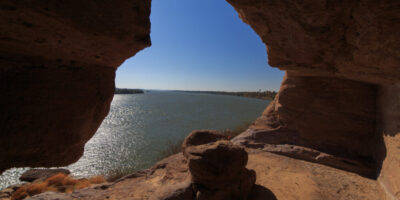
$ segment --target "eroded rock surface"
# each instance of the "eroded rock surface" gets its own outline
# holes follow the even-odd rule
[[[189,170],[191,175],[191,179],[196,196],[196,199],[202,200],[237,199],[247,199],[256,179],[255,171],[246,169],[248,158],[247,152],[243,148],[233,144],[222,136],[215,132],[211,131],[193,131],[185,140],[183,144],[183,155],[187,158]]]
[[[227,0],[238,12],[243,21],[251,26],[258,34],[266,45],[268,52],[268,60],[270,65],[300,75],[304,75],[325,77],[329,76],[375,83],[396,83],[400,78],[400,71],[398,67],[400,63],[400,41],[397,36],[400,29],[399,16],[400,2],[392,0],[379,1],[369,0],[351,1],[307,0],[303,1],[295,0],[286,1],[272,0]]]
[[[344,79],[320,77],[302,77],[289,75],[284,78],[280,91],[275,100],[268,107],[260,118],[253,124],[248,132],[234,139],[234,143],[242,144],[249,147],[262,148],[268,151],[325,164],[361,174],[370,177],[377,177],[379,164],[375,149],[383,145],[382,135],[376,134],[376,106],[377,86]]]
[[[140,50],[150,45],[149,33],[150,29],[150,0],[84,1],[60,1],[23,0],[19,1],[0,1],[0,22],[2,26],[0,30],[0,92],[4,98],[0,99],[0,171],[12,167],[20,167],[24,166],[37,167],[63,166],[74,162],[81,157],[85,143],[91,138],[108,112],[114,92],[115,69],[127,58],[132,56]]]
[[[248,200],[296,200],[300,199],[315,200],[386,200],[384,192],[378,181],[362,177],[356,174],[337,169],[323,165],[317,164],[257,150],[248,149],[248,161],[246,168],[256,171],[257,177],[256,183],[249,195]],[[71,194],[58,194],[52,197],[53,193],[40,195],[41,198],[32,197],[32,200],[52,200],[56,197],[62,199],[103,200],[107,199],[122,200],[130,199],[135,200],[147,200],[162,199],[166,197],[173,197],[178,188],[188,188],[184,185],[188,178],[188,165],[185,157],[180,153],[167,158],[161,161],[150,169],[142,172],[130,175],[107,187],[101,187],[84,189],[75,191]],[[187,200],[184,198],[176,198],[180,200]]]
[[[400,39],[396,36],[400,30],[400,2],[391,0],[383,1],[362,0],[358,1],[298,1],[228,0],[238,12],[240,17],[256,31],[266,45],[268,53],[268,60],[270,65],[287,71],[278,95],[264,113],[249,130],[238,138],[234,142],[288,156],[325,164],[373,178],[379,177],[380,182],[389,199],[399,198],[400,190],[398,181],[399,157],[395,155],[398,151],[394,146],[399,144],[397,136],[400,131],[398,92],[398,85],[400,81]]]
[[[239,13],[240,17],[258,33],[267,47],[269,64],[287,71],[286,77],[276,98],[251,128],[234,141],[239,144],[259,148],[267,151],[324,164],[374,178],[378,177],[388,199],[395,199],[400,197],[399,177],[398,173],[400,160],[398,154],[399,141],[397,136],[400,131],[398,93],[400,57],[400,39],[396,36],[400,29],[400,4],[396,1],[294,1],[228,0]]]
[[[399,148],[400,114],[399,100],[400,64],[400,2],[393,0],[376,1],[372,0],[349,1],[309,0],[228,0],[238,12],[241,18],[252,27],[266,44],[270,65],[287,71],[287,76],[276,98],[252,127],[235,141],[241,144],[288,156],[325,164],[373,178],[379,175],[379,182],[388,199],[400,198]],[[0,24],[0,92],[5,98],[0,99],[0,171],[11,167],[28,166],[55,166],[66,165],[75,161],[81,156],[84,144],[90,139],[107,113],[113,95],[115,70],[124,60],[150,44],[150,0],[83,1],[73,0],[69,1],[29,0],[13,1],[0,1]],[[378,199],[384,199],[373,181],[339,170],[300,161],[295,162],[289,158],[278,156],[274,161],[293,171],[282,171],[279,183],[287,186],[312,184],[312,187],[291,188],[290,194],[268,185],[278,198],[291,199]],[[135,199],[146,199],[162,184],[180,179],[181,172],[168,173],[169,163],[163,167],[151,170],[145,177],[135,177],[135,181],[123,180],[114,185],[107,195],[116,199],[126,199],[127,195]],[[257,161],[264,161],[255,168],[259,177],[266,173],[265,167],[272,169],[278,168],[267,164],[271,157],[268,153],[266,157],[256,155]],[[136,194],[124,190],[126,182],[143,191]],[[293,175],[304,182],[281,179]],[[335,183],[320,177],[330,176]],[[366,196],[364,191],[377,191]],[[264,176],[274,180],[274,174]],[[310,168],[324,170],[311,172]],[[89,198],[96,199],[100,192]],[[172,159],[184,159],[182,155]],[[339,179],[335,176],[339,174],[344,175]],[[265,186],[267,182],[258,183]]]

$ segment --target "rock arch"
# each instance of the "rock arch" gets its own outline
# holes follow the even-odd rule
[[[400,3],[393,0],[376,1],[370,0],[355,1],[305,0],[280,1],[276,0],[228,0],[238,12],[241,18],[257,32],[267,46],[270,65],[286,71],[286,77],[276,98],[252,127],[236,141],[246,145],[260,146],[266,150],[333,166],[374,178],[379,177],[379,181],[390,195],[400,195],[399,159],[400,99],[400,40],[398,36],[400,29]],[[0,92],[3,96],[0,101],[0,171],[11,167],[30,166],[60,166],[74,162],[82,155],[84,145],[94,133],[106,115],[113,95],[115,70],[122,62],[150,44],[150,0],[80,1],[21,0],[17,1],[4,1],[0,3],[0,53],[1,57]]]

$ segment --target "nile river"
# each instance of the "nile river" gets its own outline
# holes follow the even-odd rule
[[[137,170],[148,168],[160,159],[160,154],[172,143],[181,140],[193,130],[198,129],[213,129],[218,130],[231,129],[244,123],[254,121],[263,111],[270,101],[250,98],[232,96],[192,93],[156,91],[152,91],[144,94],[115,95],[111,105],[110,112],[94,136],[86,145],[83,157],[77,162],[67,167],[71,170],[73,175],[82,177],[108,173],[126,168]],[[16,168],[5,171],[0,177],[0,188],[17,183],[20,175],[25,169]]]

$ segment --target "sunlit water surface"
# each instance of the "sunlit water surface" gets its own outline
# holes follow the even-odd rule
[[[161,152],[165,151],[170,144],[183,139],[187,134],[196,129],[211,129],[220,130],[231,129],[244,123],[254,121],[268,105],[269,101],[256,99],[232,96],[189,93],[152,91],[144,94],[122,95],[115,95],[111,105],[110,111],[95,135],[86,145],[83,157],[77,162],[67,167],[76,176],[84,177],[108,173],[126,168],[137,170],[148,168],[160,159]],[[18,183],[18,177],[28,168],[16,168],[5,171],[0,177],[0,188]]]

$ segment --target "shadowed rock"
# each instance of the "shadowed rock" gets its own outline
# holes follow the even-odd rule
[[[326,157],[311,156],[314,161],[361,174],[360,169],[366,169],[379,175],[378,179],[391,199],[400,198],[400,1],[386,0],[385,1],[360,0],[361,1],[227,0],[238,11],[240,17],[251,26],[267,46],[269,64],[287,71],[287,76],[278,95],[252,128],[255,134],[246,143],[256,143],[271,152],[285,152],[285,155],[304,159],[304,152],[321,152],[322,155],[344,158],[344,162],[357,163],[357,167],[345,166]],[[60,166],[75,162],[82,154],[85,143],[91,138],[107,114],[114,91],[115,69],[127,58],[150,45],[150,0],[114,0],[111,4],[109,1],[13,1],[11,0],[0,2],[0,20],[3,29],[0,30],[0,92],[5,97],[0,100],[0,172],[11,167]],[[185,148],[191,167],[202,164],[196,160],[207,160],[209,150],[189,152],[190,148]],[[312,150],[302,151],[300,157],[297,154],[300,151],[283,149],[284,145],[301,146]],[[231,145],[221,142],[210,152],[220,152]],[[322,196],[314,199],[330,199]],[[195,146],[202,146],[196,143],[189,143]],[[274,138],[274,140],[264,140],[265,138]],[[311,199],[311,198],[293,198],[293,199]],[[358,163],[365,163],[361,168]]]
[[[240,18],[252,27],[266,45],[269,65],[286,71],[286,76],[275,99],[245,135],[240,136],[240,143],[247,146],[256,144],[260,149],[294,158],[320,163],[378,180],[384,186],[388,199],[400,199],[399,147],[400,141],[400,105],[399,101],[400,85],[400,40],[398,36],[400,29],[400,2],[391,0],[383,1],[362,0],[358,1],[319,1],[307,0],[303,1],[291,0],[287,1],[271,0],[227,0],[238,12]]]
[[[47,192],[43,193],[36,195],[35,196],[26,198],[26,200],[73,200],[74,198],[66,194],[54,192]]]
[[[53,175],[60,173],[67,174],[67,175],[70,174],[70,171],[66,169],[30,169],[26,171],[19,177],[20,182],[21,181],[23,181],[32,182],[38,179],[45,179]]]
[[[184,181],[179,183],[169,185],[165,185],[161,187],[157,190],[153,196],[151,196],[150,200],[193,200],[194,198],[194,194],[192,185],[190,180],[189,178]]]
[[[190,173],[191,173],[193,188],[197,199],[201,200],[206,199],[210,200],[225,199],[246,199],[254,184],[255,183],[256,175],[254,171],[245,168],[248,160],[247,152],[243,148],[233,144],[223,136],[220,135],[213,131],[194,131],[186,138],[183,144],[183,149],[184,155],[187,159]]]
[[[0,92],[4,98],[0,98],[0,148],[0,172],[11,167],[47,167],[64,166],[75,162],[82,156],[85,144],[94,134],[107,114],[114,94],[115,71],[122,62],[140,50],[150,45],[150,0],[123,0],[107,1],[32,1],[25,0],[17,1],[9,1],[0,2],[0,22],[3,27],[0,31]]]

